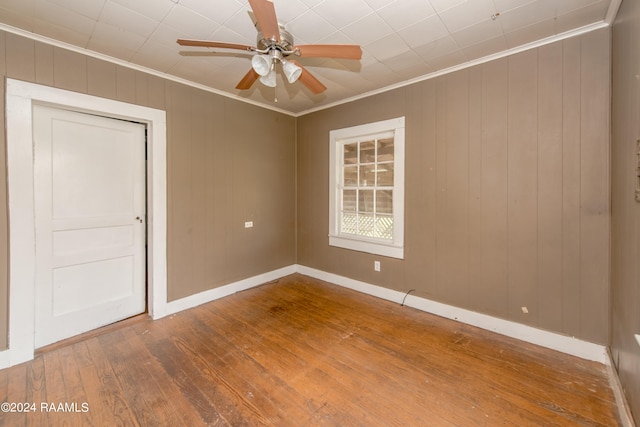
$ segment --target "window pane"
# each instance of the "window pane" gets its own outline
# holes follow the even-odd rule
[[[377,165],[377,186],[394,186],[394,163],[383,163]]]
[[[375,162],[375,141],[365,141],[360,143],[360,163],[371,163]]]
[[[357,192],[356,190],[343,190],[342,210],[345,212],[356,213]]]
[[[358,235],[369,237],[374,237],[374,214],[366,214],[360,213],[358,216]]]
[[[357,143],[354,143],[350,144],[345,144],[343,148],[343,154],[344,164],[353,164],[357,163]]]
[[[344,175],[343,179],[344,181],[343,185],[346,186],[357,186],[358,182],[358,178],[357,174],[358,168],[357,166],[345,166],[344,169]]]
[[[342,212],[341,228],[341,232],[351,234],[357,234],[358,226],[357,222],[358,218],[356,213],[348,213]]]
[[[378,190],[376,193],[376,213],[381,214],[393,214],[393,190]]]
[[[360,181],[359,186],[375,186],[375,165],[371,164],[372,165],[366,165],[360,166]]]
[[[374,202],[373,204],[374,199],[373,194],[374,196],[374,190],[360,190],[358,200],[358,213],[374,213]]]
[[[393,215],[378,215],[376,218],[375,237],[392,240],[393,238]]]
[[[394,138],[384,138],[386,139],[381,139],[377,141],[378,147],[378,154],[377,161],[379,162],[394,161]]]

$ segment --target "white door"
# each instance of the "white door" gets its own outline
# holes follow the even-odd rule
[[[35,344],[36,348],[145,312],[146,287],[145,256],[145,126],[140,124],[43,106],[34,106],[33,116],[36,247],[36,299]]]

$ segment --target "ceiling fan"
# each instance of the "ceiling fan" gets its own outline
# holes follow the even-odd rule
[[[258,53],[251,59],[252,67],[235,87],[242,90],[249,89],[258,78],[265,86],[276,87],[276,66],[279,62],[288,82],[293,83],[299,79],[312,93],[317,94],[324,92],[326,88],[322,83],[297,61],[288,57],[292,55],[304,58],[318,57],[360,60],[363,53],[359,45],[314,44],[306,45],[294,45],[293,37],[277,20],[273,0],[249,0],[256,22],[256,26],[258,31],[256,47],[247,45],[213,41],[178,39],[177,43],[183,46],[235,49]]]

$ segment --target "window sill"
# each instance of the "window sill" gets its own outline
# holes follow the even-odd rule
[[[400,259],[404,259],[404,248],[402,247],[385,244],[377,242],[338,236],[329,236],[329,245],[346,249],[369,253],[389,257]]]

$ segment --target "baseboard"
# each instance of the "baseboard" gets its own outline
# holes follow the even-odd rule
[[[387,300],[401,304],[404,298],[404,305],[446,318],[454,320],[507,336],[555,350],[568,354],[607,365],[610,363],[607,347],[564,335],[479,313],[404,293],[304,266],[296,265],[296,272]]]
[[[620,381],[618,373],[613,362],[613,358],[609,350],[607,353],[607,357],[609,361],[608,366],[608,375],[611,388],[613,392],[616,403],[618,409],[621,422],[623,427],[635,427],[636,425],[629,405],[625,395],[624,390]]]
[[[245,279],[195,294],[173,301],[167,303],[162,317],[169,315],[230,295],[240,291],[246,290],[283,277],[292,274],[296,272],[296,265],[292,265],[275,270]],[[154,319],[160,318],[154,316]]]

